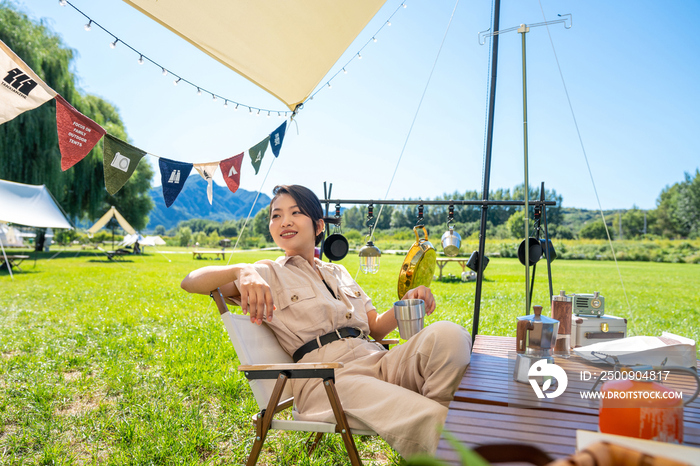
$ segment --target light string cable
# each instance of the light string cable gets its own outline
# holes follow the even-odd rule
[[[403,156],[413,128],[420,110],[426,93],[432,78],[433,74],[452,23],[454,15],[459,3],[459,0],[457,0],[454,6],[441,42],[439,47],[433,64],[423,91],[407,134],[396,164],[395,169],[391,178],[385,195],[384,200],[388,199],[389,193],[397,172],[399,166]],[[370,238],[371,238],[380,218],[384,204],[382,204],[370,231]],[[356,281],[357,279],[360,269],[359,266],[355,278]]]
[[[313,93],[308,100],[313,100],[316,95],[322,90],[331,88],[331,83],[340,73],[347,74],[347,68],[353,60],[360,59],[362,58],[361,52],[372,42],[377,42],[377,35],[386,27],[391,25],[391,20],[401,8],[407,8],[406,2],[404,0],[394,11],[390,16],[367,42],[361,47],[359,51],[352,56],[341,69],[340,69]]]
[[[619,277],[628,308],[631,313],[631,308],[624,284],[619,265],[616,256],[614,248],[605,218],[588,158],[585,147],[577,121],[574,110],[568,91],[550,31],[548,25],[545,24],[554,56],[557,65],[561,80],[572,117],[587,168],[603,223]],[[539,0],[539,3],[543,18],[546,22],[545,14],[542,5],[541,0]]]
[[[175,78],[174,85],[178,85],[181,81],[197,89],[198,96],[204,93],[211,95],[213,101],[220,99],[224,102],[224,106],[234,105],[234,110],[238,110],[239,106],[249,110],[249,114],[260,115],[260,112],[267,112],[268,117],[275,113],[279,118],[286,117],[293,113],[289,110],[276,110],[251,106],[237,101],[237,100],[224,97],[192,82],[175,73],[171,70],[161,65],[119,38],[115,35],[67,0],[58,0],[61,6],[69,6],[86,18],[88,22],[85,26],[86,31],[89,31],[93,25],[96,26],[109,35],[113,37],[114,41],[109,44],[113,49],[120,43],[132,51],[139,56],[138,63],[142,64],[147,61],[160,68],[164,76],[170,74]],[[258,112],[253,113],[254,109]]]

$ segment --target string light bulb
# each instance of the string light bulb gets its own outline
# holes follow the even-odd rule
[[[115,49],[117,44],[119,40],[118,38],[115,38],[114,42],[111,42],[110,44],[110,48]]]
[[[387,21],[387,25],[390,26],[392,25],[391,21]]]
[[[269,119],[270,117],[270,111],[268,111],[267,116]]]
[[[404,9],[407,8],[407,4],[405,3],[402,4],[402,5]]]
[[[377,40],[376,37],[374,37],[372,38],[373,42],[375,42],[376,44]]]
[[[167,76],[168,72],[165,68],[162,68],[162,74],[163,76]]]
[[[259,116],[260,114],[260,110],[259,108],[256,114],[256,116]]]
[[[228,102],[229,101],[225,100],[224,107],[228,107]]]
[[[281,112],[278,112],[278,118],[281,118],[282,114],[281,116]]]
[[[344,67],[342,70],[344,74],[347,74],[347,71]]]
[[[201,96],[202,93],[200,88],[198,86],[197,89],[197,95],[200,96]]]
[[[175,79],[173,82],[173,83],[176,87],[177,86],[181,79],[179,76],[176,81]]]
[[[332,88],[332,86],[330,82],[327,83],[328,88]]]
[[[144,63],[143,55],[140,55],[140,59],[139,57],[138,62],[139,65],[143,65]]]
[[[234,109],[234,111],[237,111],[239,106],[239,104],[237,103]]]
[[[362,59],[361,53],[358,52],[358,59]]]
[[[216,95],[212,94],[212,100],[214,101],[218,100],[217,99]]]
[[[249,107],[249,115],[252,115],[252,107]]]
[[[88,20],[90,21],[84,26],[85,31],[90,31],[91,29],[92,20]]]
[[[64,6],[64,8],[67,4],[67,1],[65,0],[59,0],[59,4],[60,6]]]

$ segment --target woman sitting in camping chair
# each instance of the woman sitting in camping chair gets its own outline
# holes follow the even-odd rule
[[[262,260],[255,263],[204,267],[190,273],[182,282],[181,287],[190,292],[208,294],[217,288],[230,300],[241,306],[244,314],[249,314],[251,322],[260,325],[264,321],[272,329],[283,348],[299,363],[342,362],[344,367],[336,370],[336,387],[351,428],[374,430],[404,457],[420,452],[435,453],[449,404],[470,360],[471,339],[465,328],[450,322],[438,322],[428,326],[403,344],[388,350],[366,337],[381,339],[398,327],[392,310],[379,314],[369,298],[342,265],[323,262],[314,257],[315,246],[320,243],[325,226],[320,201],[313,192],[301,185],[275,186],[270,206],[269,232],[276,243],[286,254],[275,261]],[[291,379],[298,420],[333,422],[334,416],[320,380],[314,379]],[[436,304],[430,289],[420,286],[407,292],[403,299],[424,299],[428,315],[434,311]]]

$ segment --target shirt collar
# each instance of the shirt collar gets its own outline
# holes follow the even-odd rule
[[[297,256],[288,256],[284,255],[286,256],[281,256],[276,259],[276,262],[282,266],[282,267],[286,266],[287,262],[292,261],[292,263],[297,260],[304,260]],[[315,263],[318,268],[326,268],[329,264],[322,261],[317,258],[314,258]]]

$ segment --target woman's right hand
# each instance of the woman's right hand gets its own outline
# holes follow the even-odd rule
[[[241,272],[239,276],[239,286],[241,306],[243,314],[250,314],[250,318],[251,322],[261,326],[264,319],[271,321],[273,317],[273,312],[276,308],[273,301],[272,292],[268,284],[254,268],[245,267]]]

